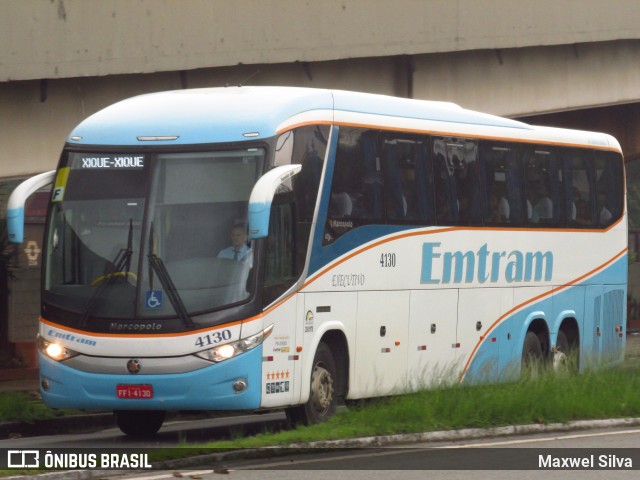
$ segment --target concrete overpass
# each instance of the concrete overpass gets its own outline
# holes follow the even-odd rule
[[[25,175],[53,168],[67,134],[75,124],[98,109],[120,99],[149,91],[243,83],[259,85],[271,84],[342,88],[420,98],[452,101],[466,107],[512,117],[634,103],[640,98],[640,70],[637,66],[640,50],[640,3],[634,0],[377,0],[329,0],[322,2],[302,2],[295,0],[63,0],[0,0],[0,163],[4,177]],[[622,138],[627,152],[634,157],[640,150],[634,142],[636,130],[625,121],[623,130],[596,117],[585,120],[583,127],[611,131]]]

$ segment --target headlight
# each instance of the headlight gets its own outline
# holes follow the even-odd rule
[[[58,361],[62,361],[70,358],[77,355],[78,353],[63,346],[57,343],[48,341],[39,335],[37,337],[37,347],[40,352],[52,359]]]
[[[207,360],[214,362],[220,362],[239,355],[260,345],[272,332],[274,325],[271,325],[257,334],[236,341],[198,352],[195,355]]]

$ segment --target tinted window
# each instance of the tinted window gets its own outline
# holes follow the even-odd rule
[[[366,224],[492,226],[503,226],[535,228],[604,228],[621,216],[623,207],[622,160],[618,153],[530,144],[479,140],[457,137],[432,136],[341,127],[324,240],[324,245],[350,230]]]
[[[623,208],[622,181],[623,183],[622,165],[619,160],[619,156],[612,152],[608,152],[596,151],[594,161],[596,184],[596,206],[597,210],[596,215],[597,224],[601,227],[607,227],[621,216]]]
[[[303,165],[301,171],[291,179],[291,185],[295,202],[295,227],[294,238],[295,254],[293,260],[293,265],[297,275],[301,274],[305,263],[313,218],[316,206],[320,182],[322,175],[329,133],[329,126],[312,125],[298,128],[284,133],[276,140],[275,166],[290,164],[298,164]]]
[[[388,223],[433,223],[433,187],[429,137],[414,137],[388,136],[384,141],[383,146],[385,198],[385,210]]]
[[[483,216],[482,209],[482,194],[480,180],[480,163],[478,159],[478,148],[477,141],[467,139],[444,137],[434,137],[433,144],[435,204],[438,225],[481,225]]]

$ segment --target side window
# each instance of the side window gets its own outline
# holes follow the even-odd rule
[[[603,228],[608,226],[621,216],[623,203],[622,192],[623,177],[622,172],[622,163],[620,155],[611,152],[595,151],[594,161],[596,184],[596,206],[597,210],[596,214],[596,218],[598,226]]]
[[[327,219],[323,241],[326,245],[354,227],[375,223],[380,223],[384,222],[383,195],[384,191],[382,165],[377,132],[356,128],[340,127]]]
[[[481,190],[484,194],[483,213],[484,223],[489,225],[510,224],[522,225],[523,217],[523,204],[521,178],[519,158],[521,154],[519,146],[515,144],[498,144],[491,142],[482,142],[480,151],[483,183]]]
[[[565,151],[564,155],[567,172],[567,183],[570,187],[567,191],[568,203],[567,201],[568,225],[580,228],[590,228],[594,226],[596,221],[595,216],[595,201],[596,197],[594,188],[595,184],[593,165],[593,152],[586,150],[571,149]]]
[[[383,143],[384,175],[384,181],[385,189],[384,194],[387,223],[415,223],[426,224],[433,223],[433,189],[431,177],[430,154],[428,137],[393,137],[387,137]]]
[[[329,127],[322,125],[312,125],[298,128],[284,133],[277,138],[275,149],[275,166],[290,164],[302,164],[302,170],[292,178],[292,185],[295,201],[295,207],[294,212],[296,216],[295,249],[294,267],[297,275],[301,275],[305,263],[313,218],[316,206],[320,183],[322,175],[329,134]]]
[[[575,149],[565,151],[565,164],[570,166],[570,182],[571,188],[568,189],[568,196],[567,209],[571,208],[570,224],[580,228],[605,228],[615,221],[622,215],[623,205],[623,166],[621,157],[618,153]]]
[[[329,134],[329,127],[317,125],[303,127],[296,129],[291,163],[297,163],[303,165],[300,173],[293,177],[296,200],[298,210],[297,214],[300,221],[311,222],[313,219],[324,162]]]
[[[269,228],[269,235],[266,240],[265,271],[263,285],[263,306],[268,305],[276,299],[292,286],[297,277],[294,267],[293,213],[292,202],[286,200],[292,198],[285,194],[278,194],[272,206]]]
[[[560,225],[564,223],[565,215],[564,199],[565,195],[562,164],[556,149],[543,146],[537,146],[525,149],[524,155],[526,208],[526,216],[528,223],[536,225]]]
[[[369,131],[361,134],[357,143],[356,158],[356,171],[361,175],[353,181],[351,193],[354,204],[352,216],[360,220],[359,224],[376,223],[382,223],[383,213],[383,175],[378,147],[377,132]]]
[[[435,137],[433,141],[434,183],[437,223],[441,225],[482,225],[482,193],[480,187],[480,166],[478,160],[478,146],[476,140],[446,137]]]

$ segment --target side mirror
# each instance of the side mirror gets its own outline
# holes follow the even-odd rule
[[[268,234],[270,212],[273,199],[278,187],[284,182],[300,171],[302,166],[297,164],[276,167],[268,172],[259,179],[253,188],[250,196],[248,210],[248,236],[250,240],[256,240],[261,238],[265,238]]]
[[[51,171],[37,175],[26,180],[17,186],[10,195],[7,205],[7,222],[8,238],[11,243],[22,243],[24,239],[24,206],[29,196],[41,188],[54,182],[56,171]]]

